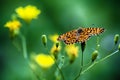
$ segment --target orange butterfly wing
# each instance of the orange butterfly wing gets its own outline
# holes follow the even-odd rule
[[[74,30],[70,31],[66,33],[59,36],[58,39],[59,41],[63,41],[67,44],[71,44],[76,43],[77,37],[77,30]]]
[[[103,32],[104,32],[104,28],[81,28],[85,33],[86,34],[93,35],[97,35]]]
[[[104,30],[103,28],[78,28],[80,29],[73,30],[59,36],[58,39],[60,41],[64,41],[66,45],[67,44],[72,44],[78,42],[84,42],[88,40],[90,36],[91,37],[93,35],[97,35],[105,31]]]
[[[78,31],[78,37],[77,42],[84,42],[89,39],[90,35],[81,29],[81,32]],[[79,28],[79,30],[80,30],[80,29]]]
[[[84,42],[88,40],[92,35],[97,35],[105,31],[104,30],[103,28],[79,28],[78,30],[78,34],[79,38],[78,36],[78,42]]]

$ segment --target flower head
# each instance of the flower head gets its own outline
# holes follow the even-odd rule
[[[57,39],[59,35],[57,34],[53,34],[55,35],[50,35],[49,37],[52,42],[54,43],[50,51],[51,54],[54,55],[55,58],[57,59],[58,54],[57,54],[61,49],[60,42],[57,41]]]
[[[14,21],[8,21],[4,26],[10,29],[10,31],[14,31],[19,29],[21,27],[21,23],[17,20],[12,20]]]
[[[55,62],[54,61],[50,55],[46,55],[42,53],[40,54],[39,54],[35,56],[35,60],[37,63],[39,65],[43,68],[48,68],[52,66]]]
[[[77,57],[78,55],[78,51],[79,47],[74,45],[75,44],[70,44],[72,45],[66,45],[65,50],[70,58],[73,56]]]
[[[70,63],[73,63],[75,59],[78,55],[78,51],[79,47],[74,45],[75,44],[70,44],[72,45],[67,45],[65,46],[65,50],[67,53],[70,59]]]
[[[35,6],[29,5],[25,7],[19,7],[15,10],[19,17],[26,21],[26,22],[30,22],[32,19],[36,19],[41,12],[41,11],[36,8]]]
[[[54,44],[51,49],[50,53],[54,54],[58,53],[61,49],[61,46],[58,46],[57,48],[56,44]]]

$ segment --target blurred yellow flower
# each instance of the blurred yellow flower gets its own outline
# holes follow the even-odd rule
[[[50,52],[50,53],[54,54],[59,52],[61,50],[61,46],[56,47],[56,44],[54,44],[51,49]]]
[[[58,42],[57,39],[59,35],[57,34],[53,34],[55,35],[50,35],[49,37],[51,41],[55,42],[54,43]]]
[[[37,63],[39,65],[43,68],[49,68],[55,63],[51,56],[50,55],[46,55],[42,53],[40,54],[39,54],[35,56],[35,60]]]
[[[55,58],[57,59],[58,54],[57,54],[61,49],[60,42],[57,41],[57,39],[59,35],[57,34],[53,34],[55,35],[51,35],[50,34],[49,39],[54,43],[50,51],[51,54],[54,55]]]
[[[19,29],[21,27],[21,23],[17,20],[12,20],[14,21],[8,21],[4,26],[9,28],[11,30],[9,31],[14,31]]]
[[[65,46],[65,50],[70,58],[74,57],[72,56],[77,57],[78,55],[78,53],[79,47],[74,45],[75,44],[70,44],[72,45],[67,45]]]
[[[15,10],[19,17],[26,21],[26,22],[30,22],[32,19],[36,19],[41,12],[41,11],[34,6],[30,5],[29,5],[25,7],[19,7]]]

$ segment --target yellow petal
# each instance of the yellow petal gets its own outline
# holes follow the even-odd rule
[[[75,44],[70,44],[72,45],[66,45],[65,50],[70,58],[72,56],[74,55],[76,58],[78,55],[78,53],[79,47],[74,45]]]
[[[57,41],[57,39],[59,35],[57,34],[53,34],[55,35],[51,35],[49,36],[50,40],[54,42],[55,44]]]
[[[26,21],[26,22],[30,22],[32,19],[36,19],[41,12],[41,11],[34,6],[30,5],[29,5],[25,7],[19,7],[15,10],[19,17]]]
[[[51,54],[57,53],[61,50],[61,46],[56,47],[56,44],[54,44],[51,49],[50,52],[51,53],[53,53]]]
[[[10,30],[11,31],[17,30],[21,27],[21,23],[17,20],[12,20],[14,21],[8,21],[5,25],[6,28],[7,26]]]
[[[37,63],[39,65],[44,68],[48,68],[52,66],[55,62],[54,61],[50,55],[46,55],[42,53],[37,55],[36,54],[35,60]]]

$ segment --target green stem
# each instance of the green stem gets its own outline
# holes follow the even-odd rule
[[[26,41],[25,37],[21,34],[20,35],[22,42],[23,54],[24,58],[27,59],[28,58],[27,54]]]
[[[74,80],[76,80],[80,77],[83,67],[83,51],[82,53],[81,57],[82,55],[81,62],[81,67],[79,73]]]
[[[23,55],[24,59],[28,60],[27,61],[27,63],[30,69],[32,70],[33,74],[35,74],[35,75],[37,79],[38,80],[40,80],[39,75],[36,74],[33,68],[32,68],[28,59],[27,53],[26,40],[24,36],[20,33],[20,37],[22,41],[22,45]]]
[[[59,70],[62,77],[62,80],[66,80],[64,78],[64,76],[62,72],[61,67],[60,69],[57,63],[56,59],[51,56],[52,58],[55,62],[55,64],[58,69]]]
[[[31,70],[35,76],[37,80],[41,80],[39,76],[35,71],[33,67],[31,66],[29,61],[28,60],[28,65]]]
[[[101,59],[100,60],[95,62],[86,69],[81,72],[81,74],[83,74],[90,69],[95,65],[98,63],[103,61],[110,57],[120,51],[118,50],[117,50],[112,53]]]
[[[80,77],[83,67],[83,53],[85,49],[86,43],[84,42],[82,42],[81,45],[82,54],[80,55],[82,56],[81,59],[81,65],[80,70],[78,74],[75,78],[74,80],[76,80]]]
[[[81,63],[81,67],[83,67],[83,51],[82,53],[81,57],[82,55]]]

